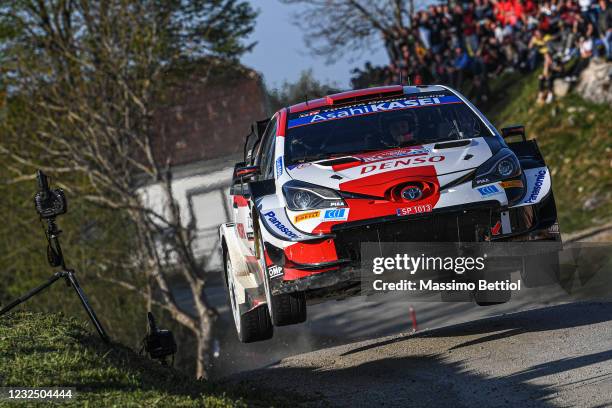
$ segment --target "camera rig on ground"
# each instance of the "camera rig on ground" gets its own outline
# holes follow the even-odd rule
[[[172,362],[174,362],[174,356],[177,351],[177,345],[175,341],[173,333],[169,330],[161,329],[158,328],[152,311],[147,313],[148,325],[148,332],[143,341],[143,347],[141,350],[141,354],[143,350],[153,359],[159,360],[163,365],[167,365],[167,357],[172,356]]]
[[[63,190],[59,189],[50,189],[47,177],[41,170],[36,170],[38,190],[34,198],[35,207],[41,219],[47,222],[46,237],[48,243],[47,250],[48,263],[53,267],[61,267],[47,282],[31,290],[7,305],[0,310],[0,316],[5,314],[17,306],[46,289],[62,277],[67,285],[74,289],[97,332],[104,342],[110,342],[109,338],[89,302],[76,277],[74,270],[67,268],[60,244],[59,237],[62,231],[58,227],[56,223],[56,217],[67,212],[67,202]]]

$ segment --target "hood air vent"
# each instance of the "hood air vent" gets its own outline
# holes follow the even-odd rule
[[[468,140],[460,140],[442,143],[438,143],[434,145],[434,150],[446,149],[460,147],[466,146],[470,144],[471,143],[471,139],[466,139]]]

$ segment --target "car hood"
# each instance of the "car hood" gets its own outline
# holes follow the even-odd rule
[[[288,166],[287,171],[291,178],[313,184],[351,193],[383,196],[390,186],[412,180],[431,181],[438,185],[443,185],[464,176],[494,155],[489,146],[483,138],[461,140],[391,149],[343,156],[319,161]]]

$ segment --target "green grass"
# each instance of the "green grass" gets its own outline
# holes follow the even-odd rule
[[[499,79],[495,85],[499,95],[493,106],[486,110],[488,116],[498,129],[510,124],[520,123],[526,125],[527,138],[535,138],[551,171],[561,230],[565,232],[571,232],[612,221],[612,107],[605,105],[588,102],[574,92],[548,105],[540,106],[536,104],[538,72],[528,76],[510,75]]]
[[[172,369],[147,359],[120,345],[107,346],[87,330],[85,324],[58,314],[19,313],[0,317],[0,385],[20,387],[76,387],[78,395],[69,405],[76,406],[130,407],[135,406],[225,407],[246,406],[247,402],[234,395],[230,396],[216,386],[189,378]],[[13,402],[0,401],[0,406],[15,406]]]

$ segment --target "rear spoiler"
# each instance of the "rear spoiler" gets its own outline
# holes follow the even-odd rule
[[[256,148],[271,118],[267,118],[262,120],[251,123],[250,132],[246,137],[246,138],[243,150],[243,159],[245,163],[248,163],[252,157],[254,149]]]

